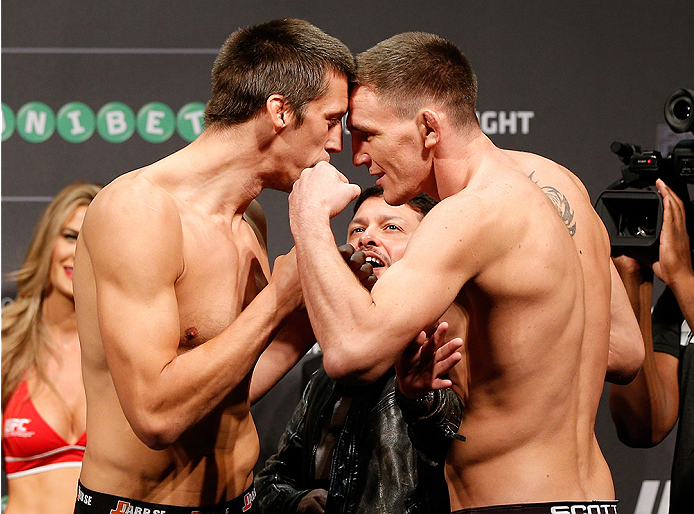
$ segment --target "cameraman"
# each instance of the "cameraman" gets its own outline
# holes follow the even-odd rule
[[[694,275],[683,201],[661,180],[657,180],[656,185],[663,199],[664,212],[658,259],[651,264],[625,256],[616,257],[614,261],[626,288],[643,334],[646,353],[642,369],[634,381],[627,385],[612,385],[610,391],[610,405],[612,417],[620,440],[632,447],[650,447],[656,445],[666,437],[680,418],[672,471],[670,505],[670,514],[690,513],[694,502],[694,345],[691,328],[694,324]],[[652,289],[653,272],[668,286],[658,300],[651,316]]]

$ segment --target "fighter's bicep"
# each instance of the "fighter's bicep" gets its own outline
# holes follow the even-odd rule
[[[392,265],[377,282],[372,291],[373,304],[386,303],[402,310],[403,323],[410,319],[431,323],[439,318],[454,301],[465,284],[477,274],[483,265],[482,259],[489,259],[489,246],[485,248],[480,247],[480,226],[472,221],[467,225],[465,220],[474,220],[479,217],[474,214],[479,208],[478,202],[462,202],[463,206],[453,202],[446,203],[442,202],[424,218],[410,240],[402,259]]]
[[[100,220],[88,234],[87,240],[95,282],[99,329],[111,370],[116,380],[120,369],[127,368],[136,374],[163,365],[170,356],[175,355],[179,336],[178,309],[174,285],[182,269],[182,235],[177,214],[169,208],[151,209],[151,205],[143,206],[131,205],[129,211],[117,220],[109,217]]]
[[[411,268],[417,267],[424,274],[435,275],[439,287],[444,290],[451,288],[458,290],[491,262],[498,253],[499,241],[504,237],[499,230],[498,215],[478,197],[465,197],[461,198],[451,198],[441,201],[422,221],[410,240],[402,260]]]
[[[175,355],[179,337],[179,319],[174,287],[162,285],[158,291],[151,283],[140,291],[134,286],[123,287],[123,284],[105,278],[97,283],[97,306],[98,320],[101,337],[109,364],[113,363],[122,366],[145,366],[153,359],[166,359],[166,355]]]
[[[455,299],[460,288],[458,278],[449,272],[439,273],[443,268],[437,268],[427,260],[421,258],[416,254],[411,254],[407,260],[404,258],[394,264],[378,279],[371,292],[373,303],[373,308],[382,310],[395,325],[411,330],[422,330],[439,318]]]

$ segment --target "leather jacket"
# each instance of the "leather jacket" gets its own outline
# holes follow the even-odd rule
[[[439,392],[427,416],[408,416],[417,426],[417,448],[412,442],[408,425],[396,400],[394,370],[390,371],[374,383],[366,386],[345,386],[332,381],[321,367],[311,378],[279,444],[278,452],[267,460],[265,468],[256,476],[257,504],[261,513],[294,513],[299,502],[307,493],[316,488],[329,489],[325,513],[450,513],[450,504],[444,474],[445,459],[452,438],[461,423],[462,405],[456,394],[450,389]],[[346,393],[353,397],[335,445],[328,487],[315,483],[315,458],[326,416],[330,416],[336,403]]]

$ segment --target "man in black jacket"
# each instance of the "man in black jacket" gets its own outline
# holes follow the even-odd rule
[[[364,386],[348,386],[331,381],[322,367],[312,377],[281,439],[277,454],[271,457],[256,478],[257,501],[261,512],[270,513],[449,513],[450,507],[444,473],[444,464],[447,450],[459,427],[462,410],[461,401],[450,388],[436,390],[419,399],[409,400],[398,390],[394,368],[374,383]],[[410,237],[423,217],[437,202],[423,193],[402,206],[390,206],[383,200],[381,187],[376,186],[364,190],[354,206],[354,217],[348,228],[348,242],[357,250],[362,251],[377,277],[402,256]],[[416,436],[408,428],[408,421],[417,427]]]

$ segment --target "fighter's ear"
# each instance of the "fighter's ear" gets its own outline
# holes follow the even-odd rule
[[[271,94],[266,101],[266,109],[270,117],[270,119],[276,131],[279,131],[286,127],[289,121],[289,105],[284,96],[280,94]]]
[[[417,120],[418,128],[423,141],[424,146],[427,150],[433,148],[439,141],[441,137],[441,121],[439,113],[430,109],[423,109],[418,113]]]

